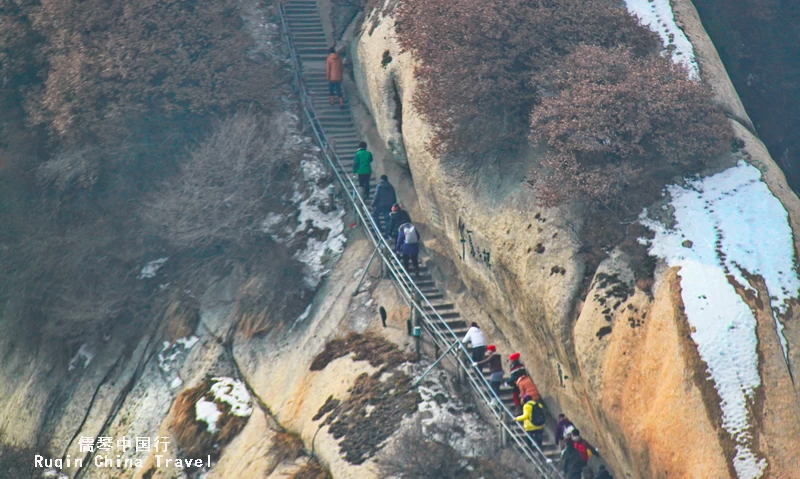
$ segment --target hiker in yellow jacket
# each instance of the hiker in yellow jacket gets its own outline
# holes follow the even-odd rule
[[[543,405],[539,402],[533,400],[530,395],[523,396],[523,414],[514,418],[518,422],[522,422],[527,435],[527,442],[531,448],[534,442],[541,448],[543,440],[543,430],[545,426],[546,419]]]

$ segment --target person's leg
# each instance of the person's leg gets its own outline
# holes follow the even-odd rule
[[[408,270],[408,266],[410,255],[404,254],[402,256],[402,261],[403,267],[407,272]]]
[[[540,449],[542,447],[543,441],[543,430],[541,429],[536,431],[532,431],[533,435],[532,436],[534,441]]]
[[[339,99],[340,107],[344,107],[342,84],[341,82],[337,82],[337,88]]]
[[[532,435],[533,431],[526,431],[526,442],[528,446],[528,447],[533,448],[532,443],[533,445],[533,437]]]
[[[414,254],[410,256],[414,267],[415,276],[418,277],[420,273],[419,269],[418,258],[418,254]]]
[[[369,181],[372,174],[359,174],[358,177],[359,183],[363,190],[362,196],[365,201],[369,199]]]
[[[391,212],[390,210],[385,210],[384,209],[383,214],[384,226],[383,224],[385,234],[387,237],[390,236],[390,232],[391,218],[390,216]]]
[[[501,387],[502,381],[493,381],[489,383],[494,392],[499,396]]]
[[[473,355],[477,358],[476,362],[482,361],[485,358],[486,346],[478,346],[480,347],[475,347],[473,350]]]
[[[334,105],[335,97],[335,90],[336,92],[335,86],[336,82],[329,82],[329,101],[330,105]]]

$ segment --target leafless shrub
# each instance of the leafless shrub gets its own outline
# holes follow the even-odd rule
[[[462,456],[455,447],[457,439],[460,435],[455,424],[449,423],[430,425],[426,434],[418,421],[413,427],[406,430],[395,440],[393,452],[387,458],[380,460],[379,469],[384,477],[391,477],[415,479],[517,479],[531,476],[530,465],[523,460],[512,450],[499,448],[484,457],[470,458]],[[485,438],[488,442],[494,438]]]
[[[0,469],[0,479],[31,479],[38,477],[33,466],[34,450],[2,442],[2,437],[0,437],[0,463],[2,466]]]
[[[438,438],[434,438],[432,434],[426,435],[423,431],[421,424],[417,423],[413,427],[406,430],[395,440],[393,453],[379,463],[380,471],[384,477],[393,477],[415,479],[456,479],[465,468],[468,462],[454,447],[455,439],[455,433],[452,426],[445,425],[438,428]]]
[[[210,137],[191,153],[175,179],[163,185],[161,191],[149,205],[146,215],[174,247],[204,251],[210,248],[242,243],[253,238],[267,212],[281,211],[284,207],[280,198],[290,190],[291,182],[283,182],[278,178],[280,170],[292,168],[292,137],[285,122],[276,115],[264,116],[247,110],[219,123]]]
[[[87,189],[96,184],[98,180],[99,168],[97,156],[90,149],[86,148],[80,150],[61,152],[39,166],[36,171],[38,180],[42,186],[61,194],[73,187]]]

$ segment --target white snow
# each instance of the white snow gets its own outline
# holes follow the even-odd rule
[[[163,342],[162,349],[157,356],[160,369],[165,373],[169,373],[171,370],[174,362],[176,361],[180,354],[185,352],[192,348],[199,340],[199,338],[195,336],[190,336],[185,338],[181,338],[172,343],[165,341]]]
[[[322,162],[314,155],[306,153],[300,163],[303,174],[306,181],[312,181],[316,183],[322,179],[329,177],[329,176]]]
[[[218,431],[216,424],[222,413],[217,407],[215,402],[206,400],[205,398],[200,398],[195,406],[196,418],[199,421],[207,422],[207,431],[210,433],[214,433]]]
[[[437,436],[436,426],[456,425],[464,430],[463,435],[459,435],[454,438],[453,445],[456,450],[464,456],[475,457],[489,453],[495,445],[487,438],[492,438],[494,433],[476,412],[467,412],[467,406],[455,395],[450,394],[443,385],[447,382],[446,374],[441,370],[434,370],[423,380],[417,388],[422,400],[419,404],[419,412],[428,412],[431,417],[421,421],[425,436]],[[440,405],[434,398],[438,395],[447,399]],[[431,364],[420,363],[422,372]]]
[[[676,24],[673,11],[669,0],[625,0],[627,10],[633,15],[639,17],[640,23],[659,35],[666,50],[672,49],[672,58],[674,62],[685,66],[691,79],[699,80],[699,70],[692,45],[682,29]]]
[[[306,222],[310,221],[313,227],[320,230],[329,230],[326,240],[320,241],[312,237],[308,238],[306,248],[296,252],[295,257],[308,267],[303,281],[312,289],[318,285],[322,277],[329,272],[326,265],[331,257],[342,254],[346,238],[343,234],[344,228],[344,208],[339,208],[327,214],[319,207],[327,202],[327,195],[323,189],[315,189],[311,196],[299,204],[298,226],[295,233],[303,231],[307,228]]]
[[[216,383],[212,385],[210,392],[214,395],[216,402],[228,403],[231,407],[230,414],[242,417],[249,417],[252,413],[251,398],[244,384],[240,381],[227,377],[215,377],[211,379]]]
[[[786,311],[788,300],[800,297],[800,278],[796,275],[792,232],[786,210],[761,179],[759,170],[741,160],[738,165],[706,178],[691,181],[684,187],[673,185],[667,188],[674,211],[675,227],[669,228],[642,215],[641,222],[656,234],[650,245],[650,254],[661,258],[671,267],[680,267],[682,297],[694,341],[721,398],[722,425],[735,441],[737,452],[733,463],[739,478],[759,478],[767,465],[764,459],[758,459],[749,447],[753,441],[747,403],[754,400],[754,391],[761,385],[758,369],[756,319],[751,310],[729,281],[729,276],[743,287],[753,290],[745,275],[759,275],[764,278],[776,323],[776,328],[786,355],[788,347],[778,315]],[[691,248],[683,246],[686,239],[692,242]]]
[[[42,475],[43,479],[69,479],[68,475],[62,473],[55,469],[49,469],[45,471],[44,471]]]
[[[82,367],[86,368],[95,356],[94,352],[90,350],[87,344],[82,344],[79,349],[75,356],[71,359],[69,363],[68,370],[71,371],[77,367],[82,361]]]
[[[276,229],[275,227],[285,220],[285,216],[283,215],[272,212],[270,212],[262,222],[261,227],[261,231],[268,234],[276,234]]]
[[[146,264],[142,269],[140,273],[137,278],[140,279],[147,279],[155,277],[157,272],[169,258],[167,257],[162,257]]]

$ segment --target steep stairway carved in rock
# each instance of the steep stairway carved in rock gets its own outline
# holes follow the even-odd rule
[[[288,28],[288,34],[299,62],[300,76],[309,96],[313,111],[309,113],[319,124],[329,144],[341,160],[341,167],[333,165],[341,174],[352,175],[353,158],[359,141],[346,99],[344,108],[329,104],[328,85],[325,74],[325,63],[329,46],[315,0],[291,0],[281,6]],[[454,303],[447,300],[446,295],[437,285],[431,274],[427,264],[420,264],[420,275],[413,278],[413,284],[426,299],[421,308],[426,313],[436,313],[441,322],[423,323],[426,328],[438,328],[441,332],[449,329],[460,339],[468,329],[468,322],[461,316]],[[543,451],[546,459],[553,460],[558,456],[557,448],[552,441],[552,430],[546,431]],[[503,385],[498,396],[505,407],[513,411],[512,389]],[[534,469],[541,472],[543,477],[559,477],[554,468],[537,464]],[[523,439],[525,434],[521,427],[509,427],[511,433]],[[538,452],[528,449],[526,458],[538,458],[534,464],[541,460]],[[395,279],[407,289],[412,287],[406,278],[398,278],[395,274]],[[474,368],[467,373],[476,381],[481,373]],[[379,236],[371,224],[365,224],[368,234]],[[374,176],[370,183],[370,198],[374,190],[376,182]],[[509,443],[517,447],[525,441],[513,441]],[[385,226],[381,219],[377,222],[382,230]],[[435,331],[426,331],[427,335],[433,335]]]

